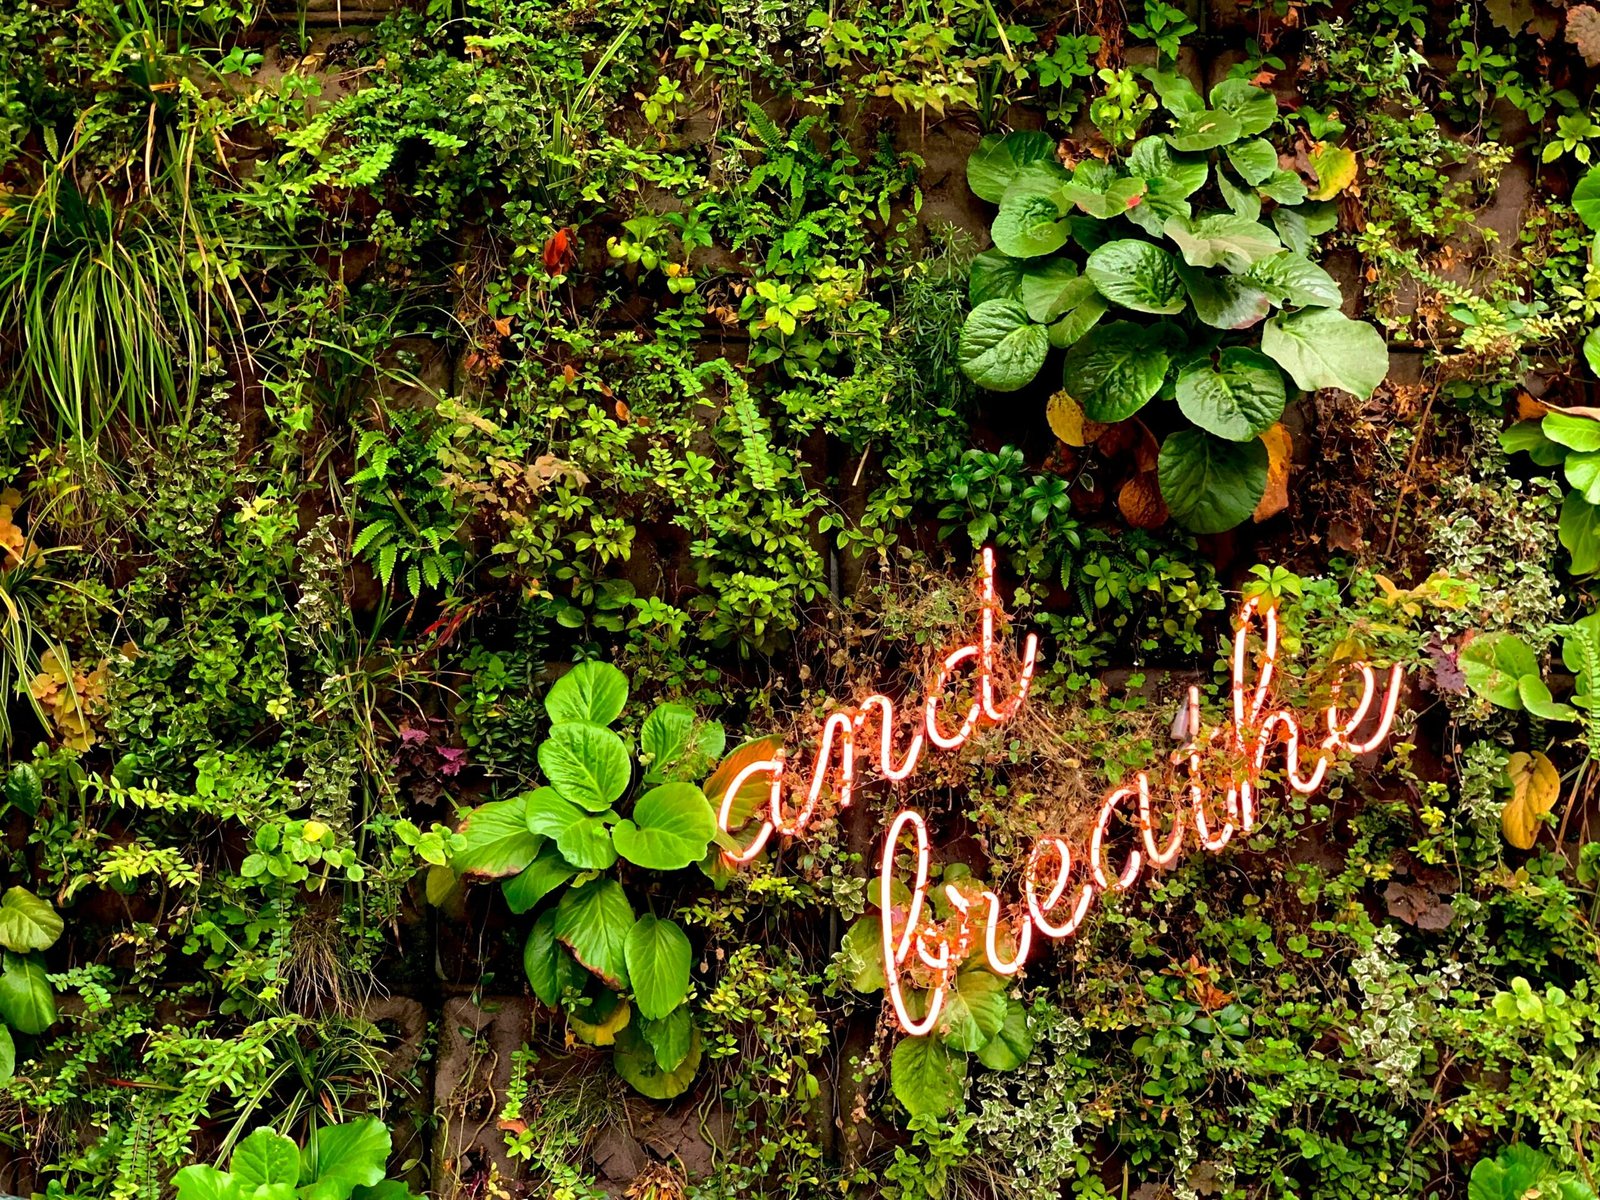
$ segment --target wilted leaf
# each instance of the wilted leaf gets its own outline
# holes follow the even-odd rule
[[[1107,426],[1087,420],[1080,405],[1066,391],[1058,391],[1051,396],[1046,409],[1047,423],[1060,441],[1073,448],[1082,448],[1094,441]]]
[[[1308,198],[1313,201],[1322,201],[1331,199],[1353,183],[1357,174],[1357,160],[1352,150],[1319,142],[1308,155],[1308,160],[1318,179],[1317,185],[1309,191]]]
[[[1253,521],[1261,522],[1284,510],[1288,505],[1287,482],[1292,454],[1292,438],[1282,423],[1276,423],[1259,437],[1268,449],[1268,479],[1266,489],[1253,514]]]
[[[1565,36],[1567,41],[1575,46],[1589,67],[1600,66],[1600,11],[1589,5],[1578,5],[1568,9]]]
[[[1129,524],[1135,528],[1147,530],[1156,529],[1167,522],[1169,515],[1166,503],[1161,494],[1157,471],[1147,470],[1134,475],[1125,481],[1119,491],[1117,501],[1119,509]]]
[[[1546,755],[1541,752],[1515,752],[1510,757],[1506,770],[1511,782],[1511,796],[1502,810],[1502,828],[1506,841],[1515,848],[1527,850],[1532,848],[1537,838],[1539,818],[1551,811],[1559,797],[1560,787],[1559,773]]]

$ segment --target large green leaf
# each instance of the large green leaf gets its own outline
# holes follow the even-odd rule
[[[1168,355],[1153,332],[1129,322],[1112,322],[1073,346],[1065,358],[1062,386],[1079,403],[1088,419],[1108,424],[1123,420],[1137,412],[1160,389],[1168,366]]]
[[[1028,192],[1014,194],[1009,191],[991,227],[991,236],[996,247],[1007,255],[1027,259],[1053,253],[1065,245],[1070,235],[1070,229],[1054,197]]]
[[[1059,320],[1050,325],[1048,331],[1049,342],[1053,346],[1064,349],[1074,345],[1092,329],[1109,310],[1109,304],[1096,293],[1085,299]]]
[[[1458,657],[1459,664],[1468,686],[1474,693],[1501,707],[1519,711],[1523,707],[1519,682],[1525,676],[1539,677],[1539,669],[1536,655],[1532,648],[1520,638],[1509,632],[1492,632],[1477,635],[1462,648]]]
[[[1274,200],[1281,206],[1298,206],[1304,202],[1309,194],[1306,184],[1300,176],[1292,171],[1280,169],[1273,172],[1258,188],[1260,195]],[[1275,212],[1274,217],[1281,213],[1287,214],[1288,209],[1281,207]],[[1309,247],[1296,246],[1295,249],[1304,249]]]
[[[719,722],[701,719],[690,706],[676,703],[662,703],[645,718],[640,733],[640,749],[647,762],[644,773],[645,783],[655,783],[670,779],[700,779],[722,754],[726,743],[725,730]]]
[[[1136,311],[1162,315],[1180,313],[1185,306],[1185,292],[1171,256],[1153,243],[1136,239],[1121,239],[1105,243],[1088,256],[1085,272],[1101,295],[1112,302]]]
[[[1173,155],[1162,138],[1150,135],[1135,143],[1127,161],[1128,169],[1152,184],[1159,180],[1170,186],[1173,196],[1186,197],[1203,187],[1209,176],[1209,163],[1204,156],[1185,158]]]
[[[631,1024],[617,1033],[613,1054],[613,1064],[618,1074],[639,1092],[652,1099],[665,1100],[680,1095],[689,1088],[703,1056],[699,1032],[691,1028],[688,1050],[675,1068],[666,1071],[661,1067],[654,1049],[642,1031]]]
[[[1019,131],[1002,136],[990,135],[982,140],[977,149],[967,160],[967,179],[972,192],[983,200],[998,204],[1023,168],[1035,164],[1056,162],[1056,141],[1047,134],[1035,131]]]
[[[1182,114],[1176,119],[1170,132],[1163,136],[1172,149],[1188,152],[1206,151],[1236,141],[1243,133],[1239,121],[1228,112],[1217,110],[1202,110]]]
[[[542,840],[528,829],[526,811],[527,795],[522,795],[506,801],[495,801],[481,805],[470,812],[458,831],[465,839],[465,844],[452,853],[450,865],[456,874],[497,878],[514,874],[525,868],[539,851]]]
[[[1264,325],[1261,349],[1287,371],[1298,387],[1308,391],[1324,388],[1338,388],[1366,400],[1387,375],[1389,353],[1381,335],[1372,325],[1351,320],[1336,308],[1308,308],[1291,315],[1278,315]]]
[[[561,855],[571,866],[586,870],[605,869],[613,864],[617,857],[607,819],[615,820],[615,813],[594,814],[569,802],[553,789],[546,787],[537,789],[526,800],[527,828],[535,833],[553,838]]]
[[[57,1018],[55,998],[44,965],[38,958],[6,952],[0,958],[0,1017],[15,1030],[32,1036],[44,1032]]]
[[[692,1047],[695,1032],[688,1004],[682,1004],[662,1018],[657,1019],[643,1018],[637,1023],[639,1032],[652,1050],[658,1067],[664,1072],[674,1071],[685,1061]]]
[[[1546,412],[1541,422],[1541,430],[1546,438],[1564,447],[1583,452],[1592,452],[1600,450],[1600,421],[1590,417],[1557,410]]]
[[[1008,999],[1005,1018],[999,1030],[976,1053],[982,1063],[994,1070],[1007,1071],[1017,1069],[1030,1055],[1034,1045],[1034,1039],[1028,1025],[1027,1008],[1017,999]]]
[[[1230,163],[1246,183],[1253,186],[1263,183],[1278,169],[1278,155],[1271,143],[1263,138],[1253,138],[1227,146],[1225,153]]]
[[[696,785],[678,782],[660,785],[646,792],[636,803],[631,819],[621,821],[613,832],[614,845],[621,855],[637,865],[656,870],[677,870],[699,860],[716,832],[716,817],[707,799]]]
[[[21,886],[12,886],[0,898],[0,947],[19,952],[48,949],[59,938],[64,928],[63,920],[51,905]]]
[[[912,1116],[926,1115],[939,1116],[952,1112],[961,1101],[966,1071],[966,1056],[957,1053],[937,1038],[931,1037],[904,1037],[896,1045],[891,1055],[890,1080],[894,1096]]]
[[[628,696],[628,679],[621,670],[609,663],[589,661],[574,666],[553,684],[546,695],[544,705],[552,725],[570,722],[586,722],[604,726],[615,720],[622,712]]]
[[[21,763],[11,768],[4,785],[4,799],[29,816],[36,816],[43,799],[43,782],[38,772],[31,764]]]
[[[285,1184],[291,1189],[298,1185],[301,1165],[299,1151],[294,1142],[268,1127],[261,1127],[253,1131],[238,1144],[230,1160],[230,1172],[247,1195],[255,1189]]]
[[[544,897],[579,873],[578,868],[568,862],[555,843],[547,843],[527,868],[517,875],[502,881],[502,891],[512,913],[521,914],[530,910]]]
[[[1571,452],[1564,457],[1564,473],[1568,483],[1582,493],[1591,504],[1600,504],[1600,451],[1586,452]]]
[[[1175,521],[1194,533],[1219,533],[1248,519],[1259,503],[1267,485],[1269,453],[1259,438],[1243,442],[1227,441],[1200,430],[1183,430],[1170,435],[1161,447],[1158,462],[1158,477],[1162,495]]]
[[[691,942],[677,923],[647,914],[638,919],[626,938],[625,957],[637,1008],[643,1016],[652,1019],[661,1019],[682,1004],[688,993],[692,952]]]
[[[4,1083],[13,1077],[15,1073],[15,1047],[12,1035],[7,1025],[0,1024],[0,1083]]]
[[[310,1186],[302,1185],[301,1194],[307,1200],[346,1200],[356,1186],[374,1186],[384,1178],[391,1145],[390,1133],[382,1121],[373,1116],[345,1123],[315,1128],[301,1153],[301,1180],[310,1182]]]
[[[631,776],[631,762],[626,746],[617,734],[604,726],[587,722],[569,722],[553,726],[537,751],[538,762],[549,783],[566,799],[591,811],[599,812],[611,806],[626,790]]]
[[[230,1174],[209,1165],[198,1164],[186,1167],[176,1172],[171,1179],[178,1200],[243,1200],[243,1193]]]
[[[1570,492],[1564,499],[1559,518],[1559,539],[1571,556],[1571,571],[1575,576],[1584,577],[1600,572],[1600,506],[1592,505],[1578,492]]]
[[[1272,311],[1272,298],[1244,276],[1211,274],[1202,269],[1179,264],[1177,269],[1188,293],[1195,315],[1204,323],[1215,328],[1233,330],[1248,328],[1262,321]]]
[[[1562,464],[1568,452],[1567,448],[1553,441],[1544,434],[1541,421],[1531,419],[1518,422],[1503,430],[1499,439],[1502,449],[1508,454],[1526,452],[1537,466],[1553,466]]]
[[[939,1036],[952,1047],[968,1052],[977,1051],[1002,1029],[1007,1010],[1006,981],[988,970],[974,969],[959,971],[947,991],[945,1003],[939,1024]]]
[[[847,976],[853,989],[863,992],[881,991],[886,987],[881,918],[877,913],[871,912],[858,917],[851,925],[842,939],[841,954]]]
[[[1242,136],[1251,137],[1263,133],[1271,126],[1277,115],[1277,103],[1272,94],[1242,79],[1230,78],[1217,83],[1208,96],[1211,108],[1228,113],[1235,118]]]
[[[626,939],[634,924],[635,917],[622,886],[613,879],[597,879],[565,892],[556,909],[553,929],[556,939],[569,948],[580,963],[617,991],[627,988],[629,983],[625,952]]]
[[[978,254],[970,264],[968,293],[969,303],[975,306],[994,299],[1017,300],[1021,298],[1022,279],[1029,260],[1014,258],[993,248]]]
[[[1165,234],[1179,246],[1185,260],[1190,266],[1203,267],[1222,266],[1234,273],[1245,271],[1254,264],[1282,250],[1282,245],[1274,232],[1266,226],[1232,212],[1210,214],[1189,220],[1178,217],[1170,218],[1163,227]]]
[[[1234,441],[1245,441],[1258,436],[1278,421],[1285,407],[1286,395],[1281,372],[1268,358],[1253,350],[1235,347],[1222,350],[1215,363],[1205,359],[1181,371],[1176,382],[1176,398],[1183,413],[1197,426],[1217,436]]]
[[[1054,321],[1095,293],[1094,285],[1086,278],[1080,275],[1076,264],[1069,258],[1059,256],[1027,263],[1021,279],[1020,298],[1030,319],[1045,325]]]
[[[1126,213],[1138,206],[1149,186],[1143,178],[1123,176],[1104,163],[1089,158],[1076,168],[1069,183],[1059,190],[1060,197],[1100,222]]]
[[[1266,257],[1253,264],[1243,277],[1273,297],[1277,303],[1313,307],[1338,307],[1342,302],[1342,295],[1338,285],[1327,272],[1309,260],[1305,255],[1286,250]]]
[[[545,1004],[556,1007],[566,993],[581,990],[588,977],[583,968],[566,948],[555,938],[556,910],[550,909],[540,915],[531,927],[524,946],[523,965],[535,995]]]
[[[1591,168],[1583,176],[1573,190],[1571,198],[1572,207],[1582,221],[1592,230],[1600,231],[1600,168]]]
[[[1048,356],[1049,340],[1045,327],[1032,322],[1021,303],[1011,300],[991,300],[980,304],[969,313],[962,327],[958,347],[958,358],[964,373],[981,387],[998,392],[1016,391],[1032,381]]]

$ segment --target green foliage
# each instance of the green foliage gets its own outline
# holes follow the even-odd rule
[[[391,1146],[390,1132],[379,1119],[368,1119],[322,1126],[312,1133],[303,1149],[269,1128],[257,1128],[235,1146],[227,1171],[204,1165],[187,1166],[173,1176],[178,1200],[243,1200],[247,1197],[298,1197],[302,1200],[405,1200],[413,1195],[403,1182],[385,1179]]]

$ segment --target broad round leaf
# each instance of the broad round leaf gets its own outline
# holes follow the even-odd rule
[[[301,1179],[319,1185],[309,1195],[310,1200],[326,1197],[330,1200],[349,1195],[352,1187],[376,1185],[384,1178],[391,1146],[390,1132],[380,1119],[370,1117],[359,1120],[314,1129],[302,1153]],[[341,1186],[347,1188],[342,1193],[337,1189]]]
[[[629,981],[625,956],[626,939],[635,922],[635,916],[621,885],[614,880],[599,879],[566,891],[556,909],[553,930],[557,940],[570,949],[579,962],[612,988],[620,991],[628,987]]]
[[[1244,276],[1250,283],[1271,295],[1277,303],[1311,307],[1339,307],[1343,299],[1339,286],[1327,272],[1309,260],[1305,255],[1286,250],[1266,257],[1253,264]]]
[[[980,304],[969,313],[963,325],[959,339],[958,356],[963,372],[978,385],[992,391],[1003,392],[1016,391],[1031,382],[1043,365],[1049,351],[1049,336],[1044,327],[1031,321],[1025,308],[1018,301],[992,300]]]
[[[628,698],[628,679],[621,670],[609,663],[589,661],[575,665],[551,686],[545,697],[544,706],[553,725],[568,722],[587,722],[607,726],[621,714]]]
[[[532,832],[553,838],[562,857],[573,866],[587,870],[598,870],[612,866],[617,857],[605,816],[614,814],[593,814],[567,801],[551,788],[539,788],[526,799],[527,826]]]
[[[1278,106],[1275,97],[1269,92],[1242,79],[1230,78],[1218,83],[1211,91],[1208,99],[1212,108],[1230,114],[1237,122],[1241,136],[1251,137],[1266,131],[1276,118]]]
[[[298,1185],[300,1168],[300,1153],[294,1142],[270,1128],[264,1127],[255,1130],[239,1143],[230,1159],[230,1171],[235,1181],[247,1190],[284,1183],[291,1189]]]
[[[0,1018],[17,1031],[32,1035],[44,1032],[57,1018],[55,998],[44,965],[39,959],[6,952],[0,960]]]
[[[12,886],[0,898],[0,947],[19,952],[48,949],[59,938],[64,928],[63,920],[52,906],[21,886]]]
[[[1278,169],[1278,155],[1271,143],[1263,138],[1254,138],[1229,145],[1225,151],[1228,160],[1244,181],[1251,186],[1262,184]]]
[[[1200,430],[1183,430],[1169,436],[1161,447],[1157,464],[1161,492],[1175,521],[1194,533],[1218,533],[1236,526],[1251,516],[1265,491],[1268,480],[1269,453],[1259,438],[1244,442],[1226,441]]]
[[[1541,431],[1546,438],[1564,447],[1583,452],[1600,451],[1600,421],[1590,417],[1553,409],[1545,414],[1540,424]]]
[[[1180,264],[1177,269],[1183,281],[1195,314],[1202,322],[1215,328],[1233,330],[1249,328],[1267,317],[1272,309],[1272,297],[1251,281],[1251,277],[1208,273],[1202,269]]]
[[[1209,175],[1209,164],[1206,157],[1182,158],[1173,155],[1162,138],[1149,135],[1136,143],[1127,160],[1129,170],[1151,182],[1158,180],[1170,186],[1171,194],[1179,198],[1191,195],[1205,185]]]
[[[895,1097],[911,1115],[944,1115],[954,1110],[961,1100],[966,1072],[966,1057],[955,1052],[937,1037],[902,1037],[892,1052],[890,1066],[891,1088]]]
[[[1056,141],[1047,134],[1035,131],[1020,131],[1001,136],[991,135],[985,137],[967,161],[967,177],[970,189],[981,199],[998,204],[1022,168],[1035,163],[1056,163]]]
[[[969,267],[968,293],[969,303],[975,306],[993,299],[1020,300],[1023,275],[1028,260],[1013,258],[993,248],[976,255]]]
[[[625,945],[625,957],[636,1004],[641,1014],[650,1019],[662,1019],[684,1002],[689,990],[692,948],[688,937],[676,923],[647,914],[640,917],[628,934]]]
[[[988,970],[976,969],[958,972],[947,992],[938,1027],[939,1036],[952,1047],[968,1052],[977,1051],[999,1031],[1004,1022],[1007,1010],[1006,981]]]
[[[7,776],[4,788],[4,799],[29,816],[36,815],[43,799],[43,783],[38,771],[29,764],[23,763],[12,768]]]
[[[1600,451],[1570,453],[1564,457],[1563,467],[1565,476],[1569,485],[1581,492],[1590,503],[1600,503]]]
[[[1089,420],[1109,424],[1128,418],[1145,405],[1159,391],[1168,367],[1168,355],[1154,340],[1149,331],[1129,322],[1112,322],[1073,346],[1066,356],[1062,383],[1068,394],[1080,404]]]
[[[518,873],[532,861],[540,849],[541,839],[528,830],[526,812],[527,798],[525,794],[506,801],[489,802],[471,811],[458,831],[466,839],[465,845],[452,853],[450,865],[456,874],[498,878]]]
[[[684,1003],[661,1019],[641,1018],[638,1027],[639,1032],[652,1050],[658,1067],[665,1072],[671,1072],[683,1063],[690,1051],[693,1043],[694,1029],[688,1006]]]
[[[1009,191],[991,227],[991,236],[996,248],[1010,256],[1027,259],[1054,253],[1065,245],[1070,235],[1070,227],[1053,197],[1029,191],[1014,193]]]
[[[1165,223],[1164,231],[1179,247],[1187,264],[1196,267],[1222,266],[1235,273],[1247,270],[1254,264],[1280,252],[1283,248],[1275,233],[1257,221],[1232,213],[1216,213],[1189,220],[1176,216]]]
[[[1109,310],[1109,304],[1097,292],[1085,299],[1059,320],[1048,327],[1049,344],[1058,348],[1065,349],[1074,345],[1092,329]]]
[[[525,972],[535,995],[546,1005],[557,1006],[565,993],[582,989],[588,976],[567,948],[557,941],[555,933],[556,911],[552,909],[541,914],[530,929],[524,948],[523,961]]]
[[[1017,1069],[1030,1055],[1035,1043],[1028,1026],[1026,1007],[1017,999],[1009,999],[1003,1024],[993,1037],[976,1052],[981,1063],[995,1070],[1006,1071]]]
[[[177,1200],[243,1200],[243,1192],[233,1180],[231,1174],[208,1165],[197,1164],[183,1168],[174,1174],[171,1182],[175,1189]]]
[[[667,783],[648,790],[636,803],[631,819],[622,821],[612,833],[617,851],[631,862],[653,870],[674,870],[683,868],[703,857],[716,831],[716,817],[707,799],[697,786],[685,783]]]
[[[631,1025],[618,1034],[613,1052],[613,1065],[621,1077],[644,1096],[659,1100],[669,1099],[686,1092],[693,1080],[703,1057],[699,1031],[691,1029],[688,1049],[679,1064],[671,1070],[663,1070],[657,1059],[656,1053],[642,1031]]]
[[[1281,372],[1267,357],[1247,348],[1223,349],[1215,365],[1206,359],[1184,370],[1176,380],[1176,397],[1181,410],[1194,424],[1215,435],[1233,441],[1246,441],[1263,433],[1278,421],[1285,407],[1286,395]]]
[[[1458,656],[1459,665],[1468,686],[1474,693],[1498,706],[1513,710],[1522,709],[1519,681],[1524,676],[1537,676],[1539,672],[1537,657],[1529,645],[1513,633],[1503,631],[1478,634],[1462,648]]]
[[[1202,111],[1182,113],[1174,123],[1172,130],[1163,137],[1173,149],[1186,152],[1204,151],[1236,141],[1243,132],[1238,120],[1225,111]]]
[[[1088,256],[1085,272],[1101,295],[1112,302],[1135,311],[1156,314],[1176,314],[1185,308],[1185,291],[1171,255],[1152,243],[1136,239],[1120,239],[1103,244]]]
[[[727,736],[722,725],[715,721],[701,720],[693,709],[684,704],[664,703],[657,706],[644,721],[640,733],[640,752],[648,759],[644,772],[645,782],[653,783],[668,779],[697,779],[723,754]]]
[[[1339,388],[1363,399],[1369,398],[1386,376],[1389,364],[1387,346],[1378,331],[1371,325],[1349,319],[1336,308],[1308,308],[1294,314],[1274,317],[1264,325],[1261,350],[1279,364],[1301,389]]]
[[[1582,221],[1592,230],[1600,231],[1600,169],[1589,169],[1574,188],[1571,197],[1572,207]]]
[[[537,753],[538,762],[549,784],[567,800],[591,811],[598,812],[610,807],[626,790],[631,777],[631,762],[626,745],[616,733],[600,725],[587,722],[567,722],[552,727],[546,740],[539,745]]]
[[[502,881],[502,889],[508,905],[513,913],[521,914],[530,910],[544,897],[578,874],[578,867],[569,863],[555,843],[547,843],[527,868],[515,876]]]
[[[1057,256],[1028,263],[1021,277],[1020,298],[1031,320],[1047,325],[1095,293],[1094,285],[1079,273],[1076,264],[1069,258]]]

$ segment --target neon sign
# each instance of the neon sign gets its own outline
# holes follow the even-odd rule
[[[1214,853],[1255,826],[1260,779],[1270,756],[1281,751],[1282,775],[1292,789],[1309,796],[1322,786],[1331,760],[1339,751],[1370,752],[1386,738],[1394,720],[1402,669],[1392,666],[1380,701],[1376,671],[1364,662],[1342,672],[1321,715],[1322,736],[1313,748],[1292,711],[1268,705],[1279,652],[1276,610],[1252,598],[1243,605],[1233,643],[1230,722],[1202,730],[1198,687],[1188,689],[1185,731],[1189,741],[1170,757],[1186,778],[1171,801],[1164,838],[1147,770],[1104,795],[1082,854],[1056,833],[1042,837],[1032,847],[1022,872],[1022,904],[1007,907],[993,890],[983,889],[975,900],[949,884],[944,893],[956,916],[950,923],[929,920],[930,842],[926,821],[915,809],[904,808],[893,817],[885,834],[877,885],[887,992],[900,1028],[917,1037],[934,1030],[943,1010],[947,987],[960,963],[980,948],[990,970],[1004,977],[1021,972],[1039,937],[1064,940],[1078,930],[1097,894],[1131,889],[1147,865],[1164,868],[1179,859],[1191,827],[1200,848]],[[748,764],[731,779],[718,807],[718,825],[728,834],[736,800],[745,786],[765,779],[766,803],[754,836],[738,851],[723,851],[729,865],[750,863],[773,837],[801,837],[828,795],[840,810],[851,805],[858,785],[858,743],[876,745],[866,764],[877,777],[896,785],[911,777],[926,752],[957,750],[979,730],[1012,720],[1028,696],[1037,661],[1038,637],[1027,634],[1012,681],[1000,680],[995,629],[1001,606],[995,591],[993,552],[985,548],[979,580],[979,637],[944,656],[911,730],[903,730],[894,700],[877,693],[827,716],[809,772],[796,784],[787,751]],[[916,873],[902,923],[892,903],[895,856],[909,833]],[[1120,812],[1138,834],[1117,870],[1107,861],[1113,822]],[[973,672],[972,700],[961,713],[943,712],[951,682],[963,667]],[[907,1002],[905,976],[914,971],[928,981],[929,997],[918,1017]],[[1342,692],[1352,673],[1361,677],[1361,698],[1347,711],[1341,707]],[[1206,770],[1208,758],[1224,759],[1220,807]],[[1250,681],[1249,635],[1260,622],[1262,646]],[[793,808],[785,795],[804,796]]]

